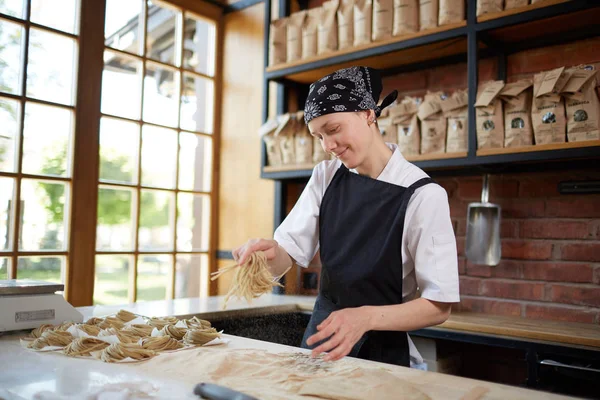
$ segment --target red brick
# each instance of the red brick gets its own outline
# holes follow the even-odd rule
[[[589,306],[600,307],[600,287],[595,285],[552,285],[552,301],[556,302]]]
[[[428,89],[433,91],[440,90],[448,90],[452,91],[458,89],[463,89],[467,88],[467,65],[462,63],[460,64],[456,64],[433,68],[428,71]]]
[[[459,236],[465,236],[466,234],[466,219],[460,218],[462,219],[457,219],[457,233],[455,233]]]
[[[478,265],[467,261],[466,266],[467,275],[471,276],[488,277],[498,278],[517,279],[521,278],[522,274],[522,261],[502,260],[498,266],[492,266]]]
[[[458,260],[458,270],[460,275],[462,275],[466,274],[466,259],[463,257],[459,257]]]
[[[566,198],[550,199],[546,201],[546,215],[550,217],[592,218],[600,218],[600,195],[588,195],[584,196],[575,196]]]
[[[504,179],[500,180],[493,180],[490,182],[489,193],[490,198],[495,198],[493,199],[502,198],[513,198],[518,196],[519,190],[519,182],[515,180],[509,180]]]
[[[464,256],[465,250],[465,238],[463,237],[458,237],[456,238],[457,248],[457,255],[460,256]]]
[[[545,220],[527,220],[521,221],[520,230],[520,236],[524,238],[564,239],[589,239],[594,237],[593,228],[590,223],[582,221],[564,221],[547,219]]]
[[[461,302],[459,308],[462,311],[468,311],[496,315],[517,316],[521,316],[521,304],[514,302],[502,301],[472,297],[461,297]]]
[[[580,261],[592,261],[596,262],[600,261],[600,243],[594,242],[595,243],[575,244],[565,244],[561,246],[561,257],[563,260]]]
[[[475,200],[480,201],[481,197],[482,187],[482,179],[462,179],[458,181],[458,196],[462,199]]]
[[[561,306],[551,306],[531,305],[527,304],[525,312],[527,318],[570,322],[589,323],[593,323],[595,318],[596,312],[575,307]]]
[[[591,283],[593,279],[593,272],[591,264],[556,262],[529,262],[523,264],[523,279],[550,281]]]
[[[448,179],[437,179],[436,182],[446,190],[449,199],[453,197],[458,187],[457,183],[454,179],[450,179],[446,178]]]
[[[460,279],[460,291],[461,295],[478,295],[480,291],[481,279],[462,276],[458,279]]]
[[[594,269],[594,272],[593,283],[597,285],[600,285],[600,266],[596,266]]]
[[[541,283],[535,283],[514,281],[496,280],[486,280],[482,282],[480,290],[482,295],[493,297],[524,300],[544,300],[544,289],[545,285]]]
[[[487,58],[479,61],[478,76],[479,82],[483,82],[491,80],[495,80],[497,77],[497,64],[495,58]]]
[[[480,265],[474,264],[468,261],[467,261],[466,265],[466,269],[467,275],[475,277],[492,277],[492,270],[494,267],[484,265]]]
[[[454,218],[465,218],[467,214],[468,203],[458,199],[454,198],[449,200],[450,212],[451,217]]]
[[[406,73],[385,77],[383,81],[384,94],[396,89],[400,92],[404,92],[427,89],[427,76],[425,71],[416,71],[414,72]]]
[[[552,254],[552,244],[547,242],[539,241],[530,241],[510,240],[504,239],[502,242],[502,257],[510,259],[539,260],[547,260],[551,258]]]
[[[503,238],[513,238],[517,237],[519,226],[518,222],[513,220],[508,220],[502,219],[504,220],[501,220],[500,232],[500,236]]]
[[[499,204],[502,209],[502,218],[523,218],[540,217],[544,216],[545,210],[545,201],[540,199],[500,199],[496,200],[490,200],[490,202]]]
[[[520,183],[519,190],[519,197],[546,197],[557,196],[559,195],[558,188],[558,183],[553,181],[548,181],[544,179],[544,180],[535,181],[531,180],[523,181]]]

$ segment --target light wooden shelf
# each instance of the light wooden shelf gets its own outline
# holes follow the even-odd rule
[[[412,155],[408,155],[404,156],[406,160],[410,162],[429,161],[447,159],[458,158],[462,158],[467,157],[467,151],[463,152],[445,153],[428,154]]]
[[[312,170],[316,164],[312,163],[309,163],[305,164],[294,164],[278,166],[264,166],[263,171],[268,173],[273,172],[285,172],[301,170]]]
[[[477,18],[477,22],[479,23],[495,19],[513,15],[518,14],[536,9],[568,2],[573,0],[548,0],[538,3],[534,4],[530,4],[526,6],[520,7],[499,12],[485,14]]]
[[[600,140],[595,140],[591,141],[574,142],[560,143],[556,143],[540,145],[536,145],[514,148],[505,148],[483,149],[477,150],[476,155],[481,156],[499,155],[523,153],[531,152],[560,150],[600,146]]]

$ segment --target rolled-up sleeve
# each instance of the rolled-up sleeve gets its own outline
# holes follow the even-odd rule
[[[315,255],[319,247],[319,229],[318,231],[320,205],[323,195],[324,163],[320,163],[314,169],[310,179],[295,205],[291,211],[274,233],[274,238],[286,251],[300,266],[307,267]]]
[[[460,301],[459,289],[458,264],[456,241],[452,225],[447,195],[444,189],[437,185],[430,184],[415,193],[410,205],[415,210],[411,215],[410,220],[405,221],[407,226],[405,239],[408,251],[414,261],[415,274],[421,297],[434,301],[451,303]]]

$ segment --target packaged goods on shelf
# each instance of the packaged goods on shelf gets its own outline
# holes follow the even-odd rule
[[[390,116],[389,111],[385,113],[381,113],[383,114],[377,119],[377,123],[383,138],[385,142],[397,144],[398,141],[395,128],[392,124],[392,119]],[[389,108],[385,110],[386,112]]]
[[[394,8],[393,21],[393,28],[392,32],[393,36],[397,36],[405,34],[414,33],[419,30],[419,0],[394,0],[393,4]]]
[[[318,54],[325,54],[334,51],[338,49],[338,33],[337,20],[336,16],[339,5],[339,0],[329,0],[322,5],[319,18],[318,33]]]
[[[418,155],[420,151],[421,138],[417,114],[420,105],[423,100],[419,98],[405,97],[399,104],[390,109],[390,116],[392,119],[392,124],[396,129],[397,141],[400,152],[404,155]]]
[[[354,46],[357,46],[367,44],[371,42],[372,24],[372,0],[356,0],[354,7]]]
[[[465,20],[465,0],[439,0],[439,12],[438,25],[441,26],[449,24],[457,23]]]
[[[293,164],[296,162],[295,151],[295,142],[294,137],[296,130],[296,120],[294,115],[288,113],[288,114],[283,115],[278,127],[275,133],[275,137],[279,139],[278,144],[279,142],[282,164],[287,165]]]
[[[502,101],[497,97],[504,86],[504,81],[490,81],[482,83],[479,88],[475,105],[476,109],[476,119],[477,149],[502,148],[504,139],[504,121]]]
[[[373,0],[373,14],[372,37],[372,42],[383,40],[392,37],[393,21],[393,0]]]
[[[511,9],[522,7],[529,5],[529,0],[505,0],[505,4],[504,7],[506,10]]]
[[[600,102],[596,91],[597,81],[596,71],[590,66],[581,66],[568,69],[569,79],[560,93],[565,97],[565,102],[567,125],[567,138],[569,142],[575,142],[591,140],[600,140]]]
[[[541,72],[534,75],[534,84],[531,116],[535,141],[536,145],[555,143],[564,143],[566,140],[566,123],[564,99],[559,95],[560,91],[568,79],[569,72],[566,72],[564,66],[550,71]]]
[[[282,166],[282,157],[281,153],[280,142],[281,138],[276,136],[275,133],[278,128],[279,124],[277,119],[270,119],[262,125],[259,130],[259,134],[262,138],[265,143],[266,147],[268,165],[273,166]]]
[[[468,94],[467,89],[456,92],[441,102],[442,111],[447,120],[447,129],[446,152],[450,153],[467,151],[468,147]]]
[[[499,12],[503,11],[503,4],[504,0],[477,0],[477,5],[476,14],[478,17],[485,14]]]
[[[302,57],[303,59],[317,55],[318,51],[318,30],[319,20],[321,12],[321,8],[313,8],[308,11],[302,27]]]
[[[431,29],[437,27],[438,22],[439,4],[439,0],[419,0],[419,27],[420,31]]]
[[[504,102],[504,124],[505,128],[504,147],[519,147],[533,145],[533,132],[531,118],[531,110],[532,88],[533,82],[529,78],[512,83],[506,84],[500,93],[500,97]]]
[[[306,11],[300,11],[290,15],[288,19],[287,28],[287,43],[286,47],[287,55],[286,62],[290,62],[298,60],[302,58],[302,28],[307,15]]]
[[[308,126],[304,123],[303,118],[303,111],[299,111],[296,115],[297,125],[296,123],[295,146],[295,158],[296,164],[308,164],[312,162],[313,148],[313,137],[309,134]]]
[[[269,50],[269,65],[273,65],[285,63],[287,58],[287,28],[288,18],[282,18],[272,22],[270,27]]]
[[[429,91],[425,96],[423,101],[419,107],[418,116],[421,123],[421,154],[445,153],[446,131],[446,119],[443,114],[441,107],[441,101],[446,98],[445,93],[441,92],[430,93]]]
[[[338,34],[338,47],[341,49],[352,47],[354,42],[354,8],[355,0],[341,0],[341,2],[337,12]]]

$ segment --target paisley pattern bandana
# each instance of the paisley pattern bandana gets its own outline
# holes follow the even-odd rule
[[[310,85],[309,91],[304,110],[304,119],[306,124],[316,117],[337,112],[354,112],[368,110],[374,110],[378,118],[382,110],[396,100],[399,93],[395,90],[387,95],[380,105],[376,105],[382,90],[382,80],[378,70],[368,67],[360,67],[356,66],[337,71],[324,77]]]

